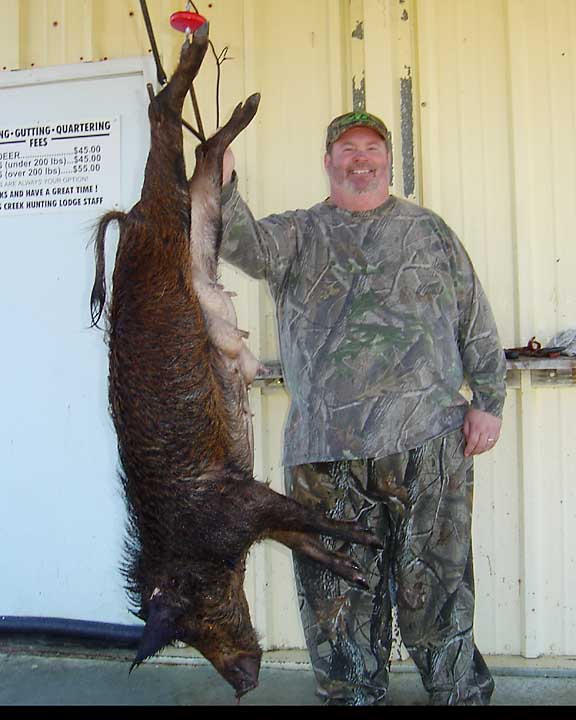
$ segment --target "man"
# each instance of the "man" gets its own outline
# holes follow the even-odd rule
[[[396,606],[400,635],[417,666],[432,704],[489,704],[494,682],[473,640],[474,595],[471,547],[473,456],[493,448],[499,437],[505,393],[505,360],[492,314],[465,249],[440,216],[389,194],[390,166],[389,134],[382,120],[367,113],[348,113],[333,120],[327,130],[325,162],[331,196],[309,209],[288,212],[256,221],[238,193],[231,152],[224,161],[222,257],[256,278],[266,279],[276,302],[284,378],[292,399],[283,442],[287,494],[338,519],[360,518],[382,538],[386,548],[381,552],[324,539],[325,545],[353,555],[368,572],[371,591],[357,589],[313,562],[294,556],[302,620],[320,694],[330,704],[375,704],[386,699],[391,641],[391,609]],[[458,392],[465,377],[474,393],[471,407]]]

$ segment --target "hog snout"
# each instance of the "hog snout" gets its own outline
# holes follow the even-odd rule
[[[237,699],[258,686],[258,682],[261,658],[261,654],[254,655],[248,654],[239,655],[225,658],[221,661],[221,665],[218,669],[220,673],[235,690]]]

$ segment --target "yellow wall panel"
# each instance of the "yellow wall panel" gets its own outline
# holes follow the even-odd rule
[[[417,68],[416,4],[411,0],[400,4],[397,0],[366,0],[363,4],[365,73],[366,85],[366,109],[382,118],[390,131],[392,148],[392,193],[417,201],[421,201],[419,141],[419,115],[417,107],[419,100],[419,75]]]
[[[262,92],[262,103],[256,119],[258,138],[251,181],[258,183],[258,191],[251,195],[252,206],[257,214],[276,212],[287,208],[307,206],[326,196],[326,186],[322,164],[324,129],[332,116],[340,111],[341,100],[332,80],[333,47],[330,42],[331,16],[330,0],[318,0],[313,3],[297,0],[288,4],[271,3],[266,0],[253,0],[247,3],[247,22],[251,35],[246,37],[246,52],[247,74],[254,88]]]
[[[60,41],[65,51],[64,63],[68,64],[94,60],[93,39],[93,12],[94,4],[93,0],[65,0],[61,5],[63,9],[51,22],[58,21],[61,30]],[[132,54],[145,54],[136,52]]]
[[[515,275],[513,247],[514,217],[511,201],[514,184],[510,140],[509,79],[505,6],[501,0],[465,0],[455,3],[444,0],[424,0],[418,3],[418,34],[420,89],[420,120],[422,132],[422,203],[441,214],[457,233],[467,249],[493,306],[503,342],[506,346],[516,345],[517,312],[514,293]]]
[[[473,546],[476,586],[476,640],[482,651],[491,654],[518,655],[522,653],[522,633],[523,629],[521,596],[522,574],[520,543],[520,519],[518,510],[521,500],[520,493],[518,429],[518,391],[509,391],[505,410],[502,437],[495,449],[491,453],[478,457],[475,462],[475,490],[473,532],[474,541]]]
[[[509,1],[510,51],[512,71],[511,93],[516,173],[516,198],[518,223],[517,246],[520,291],[523,308],[521,323],[523,337],[532,331],[547,340],[554,332],[576,324],[576,300],[572,281],[576,260],[574,244],[576,175],[576,149],[574,141],[576,126],[576,58],[573,53],[576,42],[576,7],[572,0],[559,0],[555,2]]]
[[[422,0],[418,3],[417,36],[419,55],[423,203],[441,213],[457,231],[471,255],[492,303],[505,345],[525,344],[533,334],[546,341],[558,330],[576,326],[574,285],[568,279],[574,275],[574,122],[576,97],[574,83],[574,3],[491,0]],[[483,457],[478,462],[475,538],[479,592],[478,635],[488,652],[519,652],[529,657],[574,652],[573,618],[574,604],[565,602],[566,571],[575,553],[574,542],[557,509],[568,501],[569,472],[564,461],[571,444],[558,439],[571,431],[561,425],[565,404],[571,404],[572,390],[560,388],[535,389],[524,372],[521,388],[509,394],[503,438],[491,457],[492,471]],[[494,573],[493,561],[501,562],[502,547],[506,547],[504,573]],[[513,496],[502,497],[502,482]],[[563,548],[555,556],[553,547]]]
[[[0,23],[0,70],[10,70],[20,68],[20,0],[5,0],[2,5],[2,23]]]

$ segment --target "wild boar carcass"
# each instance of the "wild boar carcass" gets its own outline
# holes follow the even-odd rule
[[[260,100],[256,94],[235,109],[228,123],[197,148],[195,172],[189,183],[186,176],[181,121],[183,103],[208,47],[207,23],[184,43],[178,67],[170,81],[150,103],[151,144],[140,201],[127,214],[112,212],[102,217],[95,239],[96,275],[91,300],[92,320],[97,325],[106,302],[104,238],[109,222],[118,221],[120,230],[107,323],[109,350],[109,403],[118,441],[121,473],[129,516],[127,586],[145,628],[133,665],[137,665],[175,639],[196,647],[235,689],[238,697],[257,685],[261,655],[243,589],[246,556],[253,543],[269,537],[323,564],[355,585],[367,586],[362,570],[344,554],[327,551],[316,537],[321,534],[378,547],[378,541],[355,522],[336,522],[275,492],[253,478],[251,428],[246,389],[258,366],[245,346],[230,299],[217,282],[217,262],[221,231],[220,201],[223,151],[254,117]]]

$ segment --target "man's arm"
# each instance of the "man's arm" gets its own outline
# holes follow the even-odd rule
[[[224,155],[223,168],[222,211],[223,237],[220,253],[221,257],[256,279],[267,279],[273,291],[279,285],[290,260],[296,251],[298,234],[295,219],[296,213],[290,212],[270,216],[257,221],[238,191],[237,184],[237,177],[234,171],[234,157],[229,147]]]
[[[499,439],[502,421],[502,415],[506,392],[506,361],[494,317],[486,296],[466,251],[454,233],[446,226],[449,236],[449,245],[459,312],[458,342],[465,376],[473,393],[472,403],[466,415],[463,429],[466,441],[465,456],[477,455],[492,449]]]

